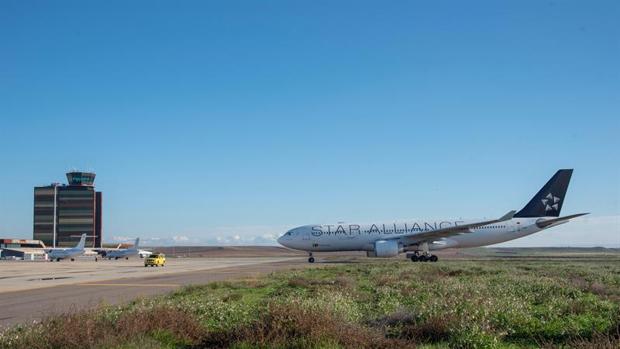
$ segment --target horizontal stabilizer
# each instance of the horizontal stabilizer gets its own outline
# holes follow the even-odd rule
[[[563,223],[571,219],[575,218],[589,214],[590,213],[582,213],[578,214],[575,214],[571,215],[547,220],[541,219],[536,222],[537,227],[542,229],[558,223]]]

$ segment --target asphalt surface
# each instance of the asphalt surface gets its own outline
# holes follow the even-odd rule
[[[146,276],[103,280],[84,280],[80,282],[49,287],[43,287],[13,291],[0,292],[0,328],[20,323],[28,323],[51,315],[76,311],[93,307],[102,304],[120,304],[128,302],[138,297],[157,295],[167,293],[184,286],[195,284],[203,284],[214,281],[250,278],[266,274],[274,271],[309,267],[305,259],[297,258],[275,261],[266,260],[244,265],[213,267],[209,269],[169,273],[152,273]]]
[[[127,260],[101,260],[97,262],[92,258],[79,258],[75,261],[48,262],[42,261],[0,261],[0,294],[11,291],[26,290],[38,288],[125,278],[139,278],[154,275],[169,274],[227,267],[241,266],[289,260],[293,257],[271,256],[262,257],[188,258],[168,258],[164,268],[144,268],[144,261],[138,258],[131,258]]]

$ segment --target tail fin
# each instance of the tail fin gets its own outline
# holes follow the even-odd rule
[[[138,249],[139,247],[139,242],[140,238],[138,238],[140,237],[136,238],[135,243],[133,247],[134,249]]]
[[[559,217],[573,170],[571,169],[562,169],[557,171],[553,177],[548,181],[523,209],[518,212],[514,217]]]
[[[86,233],[82,234],[79,242],[76,246],[76,248],[80,249],[84,249],[85,244],[86,234],[84,234]]]

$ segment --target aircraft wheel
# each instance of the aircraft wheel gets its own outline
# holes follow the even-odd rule
[[[432,262],[436,262],[438,261],[438,257],[435,255],[431,255],[429,259]]]
[[[314,263],[315,261],[314,257],[309,257],[308,262],[310,263]]]
[[[410,259],[411,259],[412,262],[418,262],[419,258],[420,257],[416,255],[412,255]]]
[[[75,259],[73,258],[71,258],[72,263]]]
[[[127,260],[130,258],[126,257],[124,258]]]
[[[120,257],[115,257],[115,260],[118,260],[119,258]]]
[[[424,262],[428,261],[428,259],[426,255],[420,255],[418,258],[418,259],[420,262]]]
[[[57,262],[61,262],[59,261],[62,259],[58,258],[56,260]]]

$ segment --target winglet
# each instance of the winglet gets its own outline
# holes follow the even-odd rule
[[[509,220],[513,218],[516,213],[516,211],[514,210],[512,210],[510,211],[500,218],[497,220],[500,222]]]

